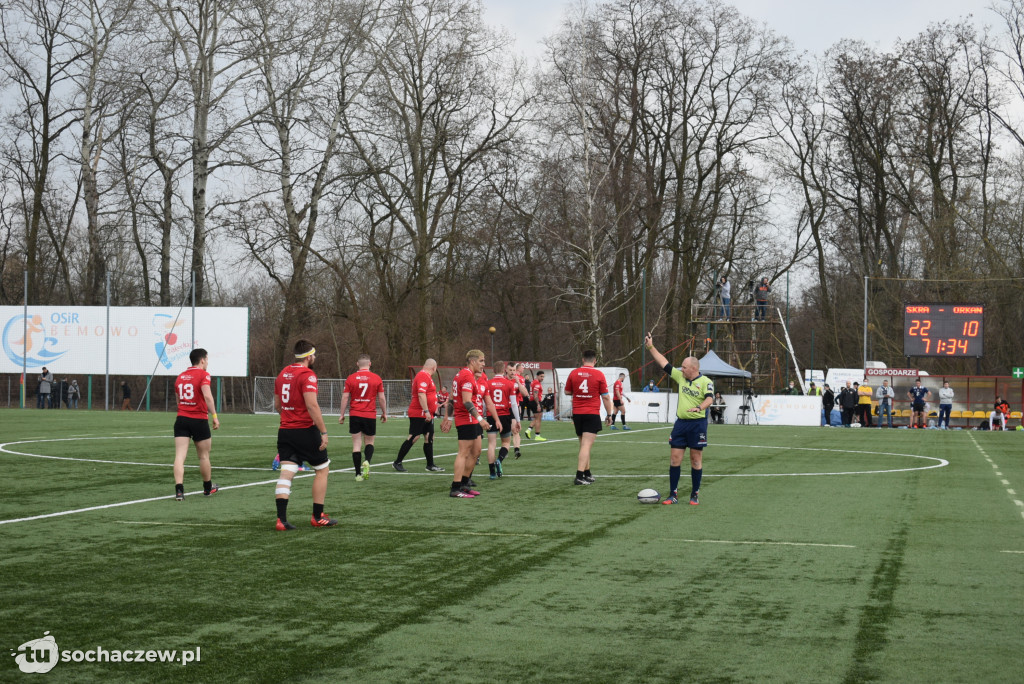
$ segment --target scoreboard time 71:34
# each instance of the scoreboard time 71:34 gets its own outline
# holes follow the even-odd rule
[[[917,356],[982,357],[984,348],[984,305],[975,304],[917,303],[904,305],[904,356]]]

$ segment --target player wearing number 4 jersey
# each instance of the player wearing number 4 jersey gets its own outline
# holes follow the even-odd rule
[[[588,350],[583,352],[583,366],[570,372],[565,385],[564,393],[572,397],[572,418],[579,441],[578,467],[573,485],[591,485],[595,480],[590,469],[591,449],[598,433],[602,428],[600,409],[603,401],[609,426],[613,417],[613,409],[608,394],[608,386],[604,373],[596,368],[597,355],[595,351]]]
[[[208,419],[209,409],[214,403],[210,387],[212,378],[208,372],[208,352],[204,349],[198,348],[191,351],[189,358],[192,366],[178,376],[175,382],[175,390],[178,406],[177,416],[173,429],[175,448],[173,472],[175,480],[175,499],[182,502],[184,498],[184,467],[190,440],[195,443],[205,496],[209,496],[217,491],[217,486],[212,481],[211,464],[209,459],[212,443],[212,438]],[[212,414],[214,430],[220,427],[216,411]]]
[[[274,409],[281,415],[277,442],[281,475],[275,490],[277,513],[276,530],[284,531],[297,529],[287,521],[287,508],[293,479],[303,462],[309,463],[315,472],[312,488],[313,512],[310,524],[314,527],[330,527],[338,523],[324,512],[330,461],[327,454],[328,434],[317,400],[318,384],[313,369],[316,352],[314,345],[306,340],[299,340],[294,347],[295,362],[283,369],[275,380]]]
[[[382,379],[376,374],[370,371],[371,359],[368,354],[362,354],[357,361],[358,370],[346,379],[340,407],[339,424],[344,424],[346,410],[351,400],[350,420],[349,431],[352,437],[352,458],[357,481],[363,481],[369,477],[376,432],[376,410],[379,402],[382,423],[387,421],[387,408]]]
[[[700,374],[699,361],[693,356],[685,358],[680,369],[674,368],[662,354],[654,347],[652,338],[649,333],[645,338],[645,344],[655,362],[677,383],[679,390],[677,416],[670,438],[670,495],[661,503],[666,504],[678,503],[677,488],[681,473],[681,465],[687,449],[689,447],[691,468],[691,488],[690,505],[699,505],[698,497],[702,474],[702,453],[707,444],[707,410],[714,400],[714,385],[709,378]]]

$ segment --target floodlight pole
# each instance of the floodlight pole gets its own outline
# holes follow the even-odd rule
[[[106,274],[106,317],[105,338],[106,348],[105,371],[105,410],[110,411],[110,314],[110,275],[108,270]]]
[[[868,351],[868,285],[869,277],[864,275],[864,303],[863,326],[863,368],[867,369]]]
[[[29,350],[29,341],[27,333],[28,329],[28,269],[24,270],[24,298],[23,321],[23,362],[22,385],[22,409],[27,408],[27,357]]]

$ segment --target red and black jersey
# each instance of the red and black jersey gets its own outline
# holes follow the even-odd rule
[[[456,426],[467,425],[477,422],[471,415],[464,405],[463,392],[470,392],[471,402],[476,403],[479,386],[470,368],[464,368],[454,377],[452,385],[452,397],[454,404],[454,418]]]
[[[506,416],[511,414],[511,402],[515,400],[515,396],[517,389],[515,383],[506,377],[502,376],[496,376],[489,381],[487,391],[493,402],[499,416]]]
[[[593,367],[585,366],[571,371],[566,382],[565,388],[572,396],[572,409],[573,415],[600,415],[601,396],[608,393],[607,381],[603,372]]]
[[[211,386],[211,376],[207,371],[197,367],[190,367],[178,376],[175,382],[175,390],[178,408],[177,415],[185,417],[201,419],[208,419],[208,408],[202,388]]]
[[[295,429],[312,427],[314,423],[305,404],[304,393],[318,393],[317,376],[303,364],[291,364],[283,369],[276,379],[275,384],[275,395],[281,398],[280,427],[284,429]]]
[[[429,373],[420,370],[412,381],[412,395],[408,412],[409,418],[426,418],[434,415],[437,408],[437,391],[433,379]],[[425,395],[429,413],[425,415],[420,404],[420,395]]]
[[[378,394],[383,391],[383,383],[381,378],[376,374],[368,370],[360,370],[348,377],[345,382],[344,391],[350,395],[350,407],[349,412],[350,416],[369,418],[376,418],[377,400]]]
[[[543,385],[541,380],[535,379],[532,383],[530,388],[531,398],[539,404],[543,397]]]
[[[613,399],[621,401],[623,393],[623,385],[622,381],[616,380],[613,385]]]

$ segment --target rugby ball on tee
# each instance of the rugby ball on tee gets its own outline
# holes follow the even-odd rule
[[[637,496],[637,502],[651,504],[660,502],[660,496],[659,492],[651,488],[647,488],[640,491]]]

